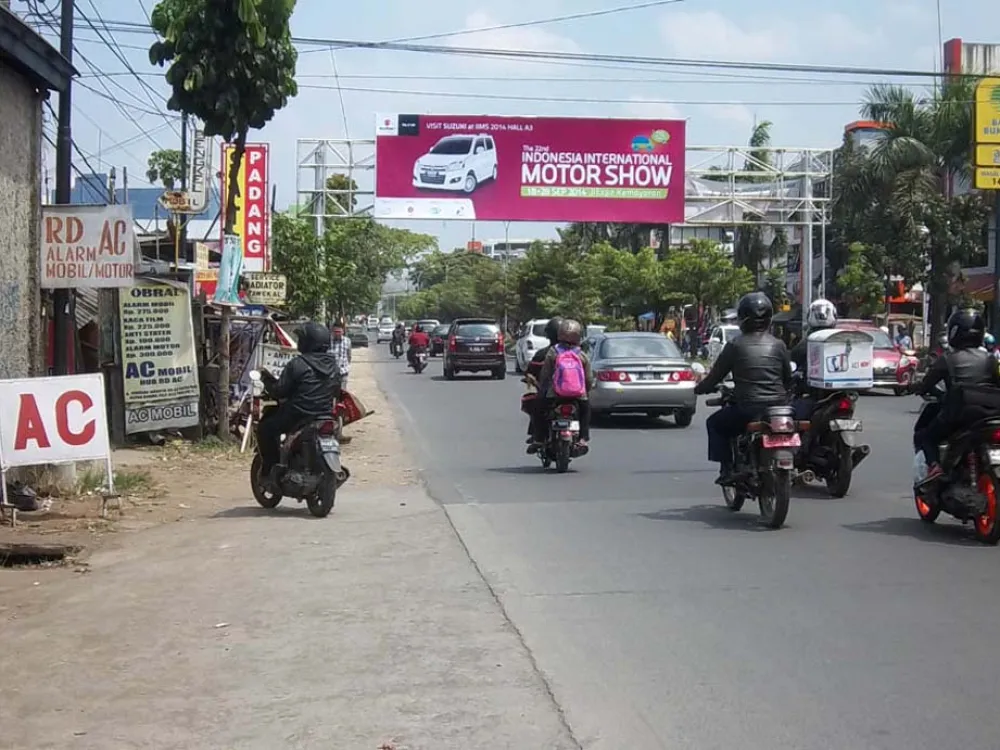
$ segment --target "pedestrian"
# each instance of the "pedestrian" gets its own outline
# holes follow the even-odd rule
[[[348,381],[352,352],[350,340],[344,337],[344,328],[339,325],[335,325],[332,332],[333,334],[329,351],[336,359],[340,375],[341,389],[346,391]]]

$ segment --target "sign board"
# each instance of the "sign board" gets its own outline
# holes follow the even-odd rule
[[[213,304],[221,305],[238,306],[242,304],[239,294],[240,290],[240,278],[242,273],[244,261],[240,236],[235,234],[229,234],[224,236],[220,265],[218,271],[216,288],[212,298]]]
[[[810,334],[807,340],[807,381],[810,387],[828,390],[846,389],[851,390],[869,389],[873,387],[874,379],[873,347],[874,341],[873,336],[861,331],[838,329],[826,329]]]
[[[194,247],[194,261],[196,271],[208,271],[210,268],[210,250],[208,246],[201,242],[195,242]]]
[[[376,218],[407,219],[569,222],[578,221],[664,224],[684,222],[685,154],[685,122],[681,120],[636,120],[593,118],[414,115],[378,115],[376,123],[376,169],[374,214]]]
[[[974,122],[974,141],[977,145],[982,144],[1000,144],[1000,78],[984,78],[977,85],[975,93]]]
[[[129,292],[120,294],[121,336],[126,432],[130,434],[161,429],[190,427],[198,423],[200,394],[193,327],[189,294],[185,286],[151,281],[140,281]]]
[[[99,374],[77,375],[0,381],[0,462],[4,471],[12,467],[109,459],[110,453],[103,375]]]
[[[1000,190],[1000,168],[975,167],[974,188],[982,190]]]
[[[191,152],[188,162],[188,191],[191,213],[197,214],[203,212],[208,204],[208,181],[211,164],[211,152],[208,147],[209,140],[201,130],[196,130],[193,136]]]
[[[131,209],[126,203],[102,206],[64,205],[42,206],[42,226],[40,256],[40,287],[47,289],[70,288],[110,288],[131,286],[134,282],[136,262],[136,250]]]
[[[257,272],[269,270],[270,260],[268,252],[269,232],[269,153],[267,144],[247,144],[237,177],[237,192],[233,232],[242,239],[243,270]],[[223,146],[222,189],[222,216],[219,220],[225,233],[229,172],[235,157],[235,147],[228,144]]]
[[[251,272],[244,274],[244,278],[247,283],[246,301],[250,303],[281,307],[286,302],[287,284],[285,275],[274,273],[257,273]]]
[[[293,347],[287,347],[274,344],[260,344],[261,356],[261,367],[269,371],[276,377],[280,377],[282,371],[291,359],[298,354],[298,350]]]
[[[1000,168],[1000,144],[994,145],[979,145],[975,146],[976,162],[976,166],[987,167],[995,167]]]

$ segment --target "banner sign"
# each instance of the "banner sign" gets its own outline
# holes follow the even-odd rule
[[[208,178],[211,167],[211,151],[208,147],[209,140],[201,129],[196,129],[193,135],[191,151],[188,168],[188,191],[191,207],[194,213],[201,213],[208,206]]]
[[[161,429],[189,427],[198,424],[200,395],[194,335],[189,294],[185,286],[144,280],[120,296],[121,333],[126,429],[128,434]]]
[[[238,172],[236,205],[233,232],[241,237],[245,270],[258,272],[270,269],[270,259],[268,250],[269,234],[269,153],[267,144],[247,144]],[[228,144],[223,146],[222,189],[221,199],[222,205],[221,225],[225,232],[226,218],[229,172],[235,156],[235,147]]]
[[[99,374],[77,375],[0,381],[0,463],[4,471],[12,467],[110,459],[110,450],[103,376]]]
[[[212,299],[213,304],[236,306],[242,305],[239,295],[239,285],[244,259],[241,247],[241,239],[239,235],[233,234],[224,236],[220,265],[217,275],[216,286]]]
[[[285,275],[274,273],[251,273],[244,274],[244,279],[247,283],[246,302],[252,304],[259,304],[278,307],[283,306],[286,300],[287,284]]]
[[[136,260],[136,252],[131,207],[125,203],[104,206],[52,205],[42,207],[42,226],[40,256],[40,286],[46,289],[69,288],[104,288],[127,287],[134,283]]]
[[[280,377],[282,371],[289,361],[298,354],[297,348],[291,347],[287,347],[274,344],[260,344],[261,356],[261,368],[269,371],[276,377]]]
[[[684,221],[685,153],[685,121],[673,120],[637,120],[582,118],[412,115],[379,115],[376,124],[376,169],[374,214],[376,218],[409,219],[568,222],[678,223]]]

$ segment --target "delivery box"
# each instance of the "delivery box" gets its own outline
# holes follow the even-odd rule
[[[874,379],[873,358],[873,337],[863,331],[832,329],[826,329],[810,334],[807,339],[808,349],[808,366],[807,381],[810,387],[827,390],[859,390],[872,388]]]

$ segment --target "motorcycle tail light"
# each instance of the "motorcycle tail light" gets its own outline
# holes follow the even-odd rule
[[[791,417],[783,416],[770,419],[769,424],[771,432],[778,433],[789,433],[795,431],[795,422]]]
[[[990,435],[990,442],[994,444],[1000,444],[1000,429],[994,429]]]
[[[335,434],[335,426],[333,420],[327,420],[320,424],[318,429],[318,433],[322,436],[329,436]]]
[[[574,411],[574,407],[570,404],[562,404],[560,407],[560,415],[567,418],[572,416]]]
[[[854,405],[852,400],[844,396],[838,403],[837,408],[838,413],[850,413],[853,411]]]

